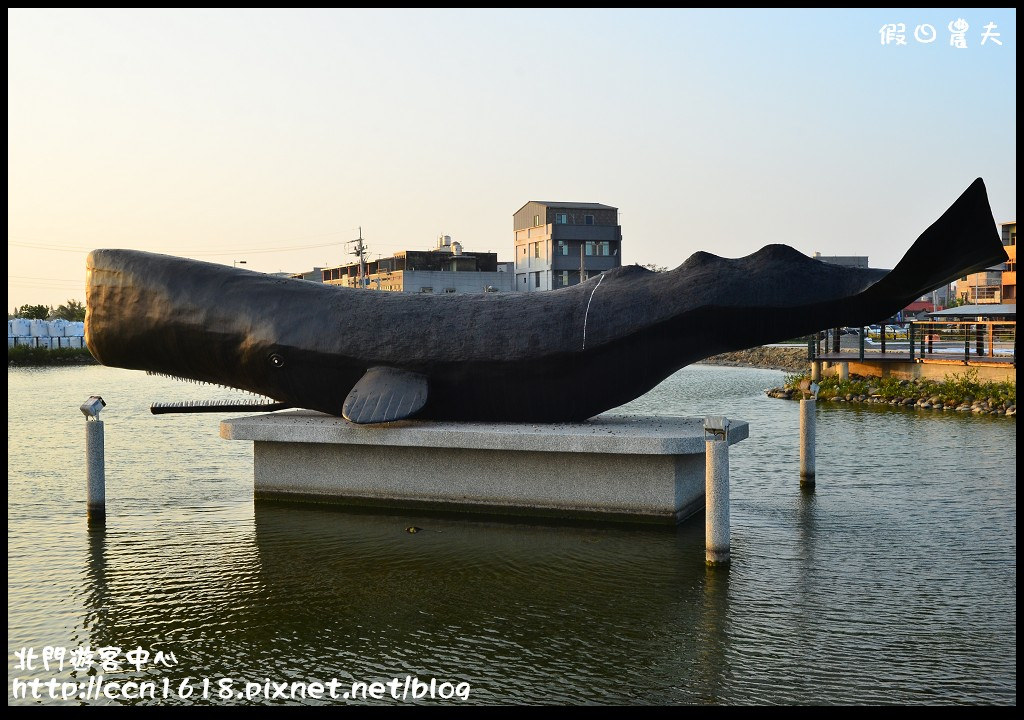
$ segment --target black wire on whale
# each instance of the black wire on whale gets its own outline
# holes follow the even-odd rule
[[[981,178],[917,239],[893,271],[847,268],[814,260],[785,245],[770,245],[744,258],[727,259],[699,251],[672,272],[654,273],[636,266],[618,268],[569,288],[535,293],[410,294],[351,289],[279,277],[182,258],[128,250],[95,250],[88,256],[86,342],[93,355],[105,365],[150,371],[238,388],[269,397],[283,405],[316,410],[364,423],[407,418],[547,422],[580,421],[637,398],[683,366],[710,356],[800,336],[830,327],[866,325],[890,316],[921,295],[956,278],[1006,260]]]

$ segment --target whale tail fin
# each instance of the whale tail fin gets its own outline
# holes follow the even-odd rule
[[[869,289],[869,293],[887,297],[904,298],[909,302],[939,287],[968,274],[1005,262],[1008,258],[995,225],[984,182],[978,177],[938,219],[921,234],[894,269]]]

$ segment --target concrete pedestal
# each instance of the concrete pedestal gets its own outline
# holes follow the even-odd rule
[[[703,509],[705,500],[705,446],[703,421],[699,418],[602,416],[580,424],[474,423],[411,421],[366,426],[307,410],[228,419],[221,423],[222,438],[254,441],[254,485],[256,497],[311,501],[392,509],[425,509],[564,518],[580,518],[673,524]],[[733,420],[728,441],[731,445],[748,437],[748,424]]]

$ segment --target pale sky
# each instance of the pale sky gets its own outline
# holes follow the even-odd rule
[[[770,243],[786,243],[805,253],[869,255],[873,267],[892,267],[914,240],[978,176],[986,180],[996,222],[1016,219],[1016,12],[992,9],[894,9],[833,11],[669,10],[32,10],[8,11],[8,307],[84,298],[84,255],[95,247],[135,248],[272,271],[342,264],[360,225],[372,256],[430,247],[443,232],[472,250],[497,251],[501,260],[512,260],[512,214],[529,199],[599,202],[620,208],[623,262],[677,266],[698,249],[737,258]],[[906,44],[883,45],[881,28],[903,22]],[[951,46],[949,24],[963,18],[967,48]],[[924,24],[935,28],[934,42],[919,43],[913,31]]]

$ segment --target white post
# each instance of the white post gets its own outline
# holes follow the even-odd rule
[[[821,361],[814,360],[811,364],[811,381],[816,383],[821,381],[821,371],[822,365]]]
[[[800,402],[800,476],[802,485],[813,486],[815,482],[815,416],[816,400],[803,398]]]
[[[80,408],[86,417],[86,453],[87,475],[87,521],[89,525],[105,525],[105,470],[104,431],[103,422],[98,419],[99,412],[106,404],[100,396],[91,396]]]
[[[728,431],[729,421],[723,417],[706,417],[704,422],[706,443],[706,564],[712,566],[730,563],[730,524]]]
[[[842,381],[849,381],[849,362],[840,362],[839,365],[839,379]]]

